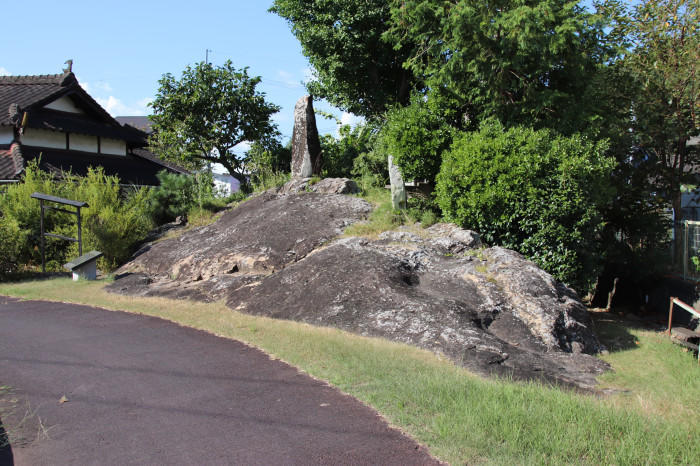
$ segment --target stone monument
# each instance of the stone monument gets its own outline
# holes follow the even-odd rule
[[[292,140],[292,155],[291,172],[292,178],[308,178],[314,176],[320,176],[322,159],[320,140],[317,128],[313,106],[313,100],[312,96],[308,95],[301,98],[296,104],[294,112],[294,126]]]
[[[393,163],[393,158],[390,154],[388,157],[388,169],[390,178],[392,206],[396,210],[407,209],[407,195],[404,182],[398,166]]]

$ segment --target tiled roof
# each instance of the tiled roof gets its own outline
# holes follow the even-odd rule
[[[0,150],[0,180],[14,179],[15,173],[15,166],[14,162],[10,156],[10,150]]]
[[[128,125],[132,127],[137,128],[145,133],[150,134],[154,131],[152,129],[153,121],[147,116],[118,116],[114,118],[121,124],[124,125]]]
[[[29,116],[27,124],[29,128],[45,129],[94,135],[125,140],[135,145],[145,145],[147,134],[131,126],[123,126],[96,102],[80,85],[72,71],[62,74],[30,76],[0,76],[0,126],[8,126],[16,124],[12,114],[16,113],[15,106],[19,106],[20,114],[14,118],[21,118],[22,113],[26,111]],[[77,100],[88,113],[75,115],[43,108],[47,104],[65,95],[69,95]]]
[[[34,110],[64,95],[69,94],[77,96],[82,103],[95,115],[107,125],[122,126],[105,110],[80,86],[76,77],[72,72],[62,74],[29,76],[0,76],[0,126],[12,125],[9,109],[11,104],[18,104],[22,110]]]
[[[68,90],[70,85],[78,82],[72,73],[64,74],[32,76],[0,76],[0,125],[11,125],[10,116],[8,111],[10,104],[17,104],[23,109],[48,99],[58,94],[64,93]]]
[[[23,171],[24,167],[24,161],[19,151],[19,146],[13,144],[10,149],[4,150],[0,150],[0,179],[4,180],[13,179]]]
[[[177,173],[184,174],[190,174],[189,171],[171,162],[165,161],[159,158],[154,154],[147,150],[143,149],[135,149],[132,151],[135,156],[148,160],[172,171]]]

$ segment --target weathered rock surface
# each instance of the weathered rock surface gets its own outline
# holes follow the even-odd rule
[[[359,193],[360,189],[354,181],[347,178],[325,178],[315,183],[311,184],[312,178],[294,178],[275,191],[278,194],[296,194],[306,192],[313,192],[323,194],[352,194]]]
[[[308,193],[301,195],[277,196],[271,193],[266,193],[249,200],[227,212],[215,223],[188,231],[179,237],[146,245],[137,252],[133,260],[123,266],[119,272],[144,272],[154,280],[167,280],[183,283],[206,281],[218,277],[232,276],[238,274],[266,275],[302,258],[341,233],[346,226],[365,218],[372,208],[365,200],[349,196]]]
[[[391,194],[392,204],[393,208],[397,210],[407,208],[407,195],[404,181],[398,166],[393,163],[393,158],[390,154],[388,157],[388,169],[390,180]]]
[[[316,123],[312,97],[307,95],[303,97],[296,103],[294,113],[294,124],[292,140],[292,154],[291,173],[293,178],[307,178],[321,173],[321,145]]]
[[[511,375],[523,379],[541,379],[587,389],[595,386],[595,376],[606,369],[606,364],[591,355],[601,350],[588,313],[574,293],[517,253],[501,248],[482,248],[478,234],[445,223],[425,229],[407,228],[381,234],[377,240],[352,237],[335,239],[344,227],[365,217],[370,209],[364,201],[348,196],[310,193],[278,195],[268,192],[225,214],[217,223],[185,233],[182,237],[150,245],[119,272],[129,272],[109,286],[112,291],[129,294],[158,295],[203,300],[225,299],[230,307],[243,312],[340,328],[359,334],[389,338],[445,354],[456,363],[483,374]]]

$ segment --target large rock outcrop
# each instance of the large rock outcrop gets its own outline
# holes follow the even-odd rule
[[[516,252],[497,247],[484,248],[477,234],[449,224],[439,224],[427,229],[406,228],[381,234],[377,239],[339,236],[347,225],[364,219],[371,209],[364,200],[345,195],[308,193],[283,195],[268,192],[224,214],[216,223],[143,248],[133,260],[120,269],[121,276],[109,287],[113,292],[207,300],[224,299],[230,307],[243,312],[340,328],[359,334],[389,338],[445,354],[456,363],[483,374],[511,375],[521,379],[541,379],[588,389],[595,385],[595,377],[608,366],[592,355],[601,350],[587,311],[573,292]]]

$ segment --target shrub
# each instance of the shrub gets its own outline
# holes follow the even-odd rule
[[[214,188],[212,173],[206,171],[189,175],[171,173],[164,170],[157,174],[160,185],[152,189],[149,201],[151,209],[151,215],[156,224],[163,224],[174,220],[179,216],[185,216],[194,207],[213,211],[220,210],[219,203]]]
[[[153,226],[147,207],[148,191],[144,188],[122,192],[118,177],[106,176],[101,168],[89,170],[86,178],[64,173],[63,180],[55,180],[52,175],[39,170],[36,163],[29,163],[21,183],[9,186],[5,194],[0,197],[0,232],[2,239],[0,250],[0,273],[12,273],[23,267],[37,266],[41,263],[40,238],[40,211],[39,202],[29,197],[34,191],[66,198],[87,202],[89,207],[81,209],[82,225],[83,253],[95,248],[105,254],[100,261],[100,268],[109,270],[128,259],[134,248],[146,235]],[[47,238],[46,243],[46,254],[47,270],[62,270],[62,264],[78,255],[78,244]],[[45,213],[45,231],[77,238],[76,216],[48,209]]]
[[[253,186],[242,186],[243,189],[257,191],[264,190],[274,186],[283,178],[285,174],[290,172],[291,164],[291,139],[287,145],[283,146],[275,139],[266,139],[261,141],[257,141],[252,144],[250,150],[246,152],[245,161],[246,168],[250,173],[250,184]]]
[[[536,131],[528,128],[516,127],[506,131],[499,122],[487,121],[477,132],[467,133],[456,139],[450,150],[446,152],[437,181],[437,201],[446,219],[480,232],[486,242],[514,249],[522,253],[560,280],[570,284],[581,291],[588,289],[597,274],[600,264],[598,236],[602,228],[601,208],[613,198],[609,179],[615,162],[604,155],[607,142],[594,143],[581,136],[561,137],[547,130]]]
[[[383,152],[372,150],[367,152],[362,153],[355,158],[353,162],[353,168],[351,172],[358,180],[361,188],[365,191],[374,187],[384,186],[389,183],[388,162],[386,157]]]
[[[261,192],[273,188],[280,187],[290,180],[291,174],[289,173],[270,171],[265,170],[257,173],[251,184],[254,192]]]
[[[436,112],[432,111],[420,98],[414,97],[409,106],[396,108],[389,111],[386,116],[386,122],[379,134],[376,150],[381,154],[386,164],[387,155],[393,155],[395,162],[400,167],[404,180],[426,180],[432,183],[440,168],[443,153],[450,145],[453,135],[453,131]]]
[[[360,155],[371,150],[375,138],[376,132],[373,125],[367,124],[359,124],[354,127],[347,125],[342,125],[339,130],[339,137],[336,138],[332,135],[325,135],[321,136],[321,143],[323,154],[323,177],[350,177],[352,173],[355,159]]]
[[[16,270],[18,266],[20,257],[20,250],[22,231],[16,219],[0,217],[0,248],[0,277]]]

